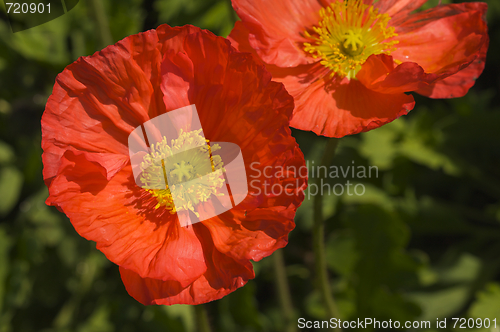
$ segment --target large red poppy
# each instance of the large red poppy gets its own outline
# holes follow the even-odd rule
[[[143,304],[198,304],[220,298],[242,286],[255,275],[250,260],[259,260],[286,245],[288,233],[294,228],[294,214],[303,199],[303,190],[307,184],[303,172],[271,172],[272,169],[298,169],[306,164],[288,126],[293,109],[293,98],[287,93],[282,84],[271,81],[271,75],[248,54],[237,52],[226,39],[192,26],[172,28],[164,24],[157,29],[131,36],[90,56],[80,58],[59,74],[42,118],[43,175],[50,194],[47,202],[65,213],[81,236],[96,242],[98,248],[113,262],[119,265],[122,278],[128,293]],[[157,195],[136,185],[129,156],[128,136],[136,127],[164,113],[192,104],[196,105],[205,137],[211,141],[236,143],[241,149],[247,174],[253,182],[245,199],[235,208],[217,216],[182,228],[175,214],[159,201]],[[265,191],[259,186],[272,184],[284,190]]]
[[[483,69],[489,40],[485,20],[486,4],[478,2],[443,5],[416,13],[411,13],[424,4],[426,0],[318,0],[232,0],[233,6],[242,21],[237,22],[229,38],[240,51],[251,52],[264,63],[276,81],[283,82],[288,91],[295,98],[295,109],[291,121],[291,126],[300,129],[313,131],[317,134],[332,137],[340,137],[374,129],[405,114],[415,106],[413,96],[404,93],[412,91],[433,98],[449,98],[462,96],[471,88]]]

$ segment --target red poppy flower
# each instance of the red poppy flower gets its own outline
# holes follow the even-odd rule
[[[113,262],[119,265],[122,278],[128,293],[143,304],[198,304],[220,298],[242,286],[255,275],[250,260],[259,260],[286,245],[288,233],[294,228],[293,220],[296,209],[302,202],[307,179],[300,172],[272,173],[272,169],[305,167],[304,159],[288,126],[293,109],[293,98],[287,93],[282,84],[271,81],[271,75],[248,54],[237,52],[227,40],[191,26],[173,28],[163,25],[157,29],[131,36],[90,56],[80,58],[59,74],[42,118],[43,175],[50,194],[47,202],[65,213],[81,236],[96,242],[98,248]],[[135,128],[160,115],[192,104],[196,106],[205,137],[211,141],[235,143],[241,148],[247,177],[253,181],[244,200],[234,208],[220,215],[183,227],[169,204],[164,203],[170,195],[155,189],[144,189],[136,184],[129,156],[128,137]],[[264,191],[262,185],[274,185],[284,190]],[[211,207],[202,198],[198,212]],[[217,194],[218,186],[213,186],[213,195]]]
[[[264,63],[276,81],[283,82],[288,91],[295,98],[295,109],[291,121],[291,126],[300,129],[313,131],[317,134],[332,137],[340,137],[374,129],[405,114],[415,106],[413,96],[404,93],[412,91],[433,98],[447,98],[463,96],[472,86],[483,69],[489,40],[485,21],[486,3],[469,3],[442,5],[413,14],[426,0],[318,0],[232,0],[233,6],[242,21],[237,22],[229,38],[240,51],[251,52]]]

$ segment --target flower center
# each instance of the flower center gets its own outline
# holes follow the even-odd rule
[[[181,132],[178,138],[172,140],[169,145],[166,138],[156,144],[151,145],[151,152],[145,156],[140,166],[141,170],[140,181],[146,189],[158,202],[154,209],[164,206],[173,214],[183,210],[190,210],[199,216],[195,209],[196,205],[209,199],[212,194],[219,196],[218,189],[222,187],[225,181],[222,172],[214,172],[218,170],[224,171],[222,160],[219,155],[212,155],[213,151],[219,150],[220,146],[216,144],[212,146],[208,145],[208,141],[201,134],[201,129],[188,132]]]
[[[356,33],[352,30],[348,30],[346,34],[345,34],[341,44],[345,53],[349,54],[351,56],[355,56],[361,54],[364,49],[364,44],[362,38],[362,36],[358,33]]]
[[[170,171],[170,174],[171,178],[177,178],[179,183],[183,182],[183,178],[186,181],[190,180],[195,176],[194,167],[189,164],[191,163],[187,162],[187,163],[183,160],[179,163],[173,164],[174,168]]]
[[[372,6],[363,4],[362,0],[346,0],[342,2],[337,1],[319,11],[320,19],[318,26],[313,26],[312,32],[305,31],[305,35],[312,41],[304,44],[304,50],[315,58],[321,59],[320,63],[331,70],[331,77],[337,74],[341,77],[354,78],[362,65],[370,55],[383,53],[388,54],[395,50],[394,46],[399,41],[390,39],[397,36],[394,27],[387,27],[390,17],[386,14],[379,14],[377,9]]]

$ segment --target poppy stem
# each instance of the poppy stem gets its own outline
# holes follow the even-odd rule
[[[103,3],[101,0],[91,0],[90,3],[91,9],[94,15],[98,31],[98,37],[99,35],[101,45],[103,48],[109,45],[113,44],[113,40],[111,32]]]
[[[286,268],[283,255],[282,249],[281,249],[274,252],[273,256],[276,285],[279,297],[280,304],[282,312],[286,322],[285,325],[286,326],[285,331],[290,332],[297,332],[297,327],[295,323],[295,316],[293,304],[289,286],[286,272]]]
[[[313,235],[313,244],[315,260],[315,264],[318,286],[329,318],[340,318],[337,306],[335,302],[329,280],[325,252],[325,227],[323,215],[323,198],[321,194],[317,194],[314,198]],[[324,166],[328,169],[332,162],[339,143],[339,139],[332,138],[327,141],[320,167]],[[318,176],[316,183],[320,188],[321,184],[322,178]],[[334,330],[337,331],[342,331],[339,327]]]
[[[211,332],[211,330],[209,322],[207,313],[206,308],[205,306],[200,304],[201,305],[195,305],[194,307],[196,319],[197,329],[197,331],[202,332]]]

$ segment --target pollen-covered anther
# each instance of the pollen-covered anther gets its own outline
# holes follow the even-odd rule
[[[397,36],[393,27],[387,26],[391,17],[386,14],[379,14],[377,9],[364,3],[360,0],[347,0],[343,2],[335,2],[319,11],[320,19],[317,26],[314,26],[303,34],[311,41],[303,44],[305,52],[309,53],[314,59],[321,59],[320,63],[329,69],[332,77],[336,75],[343,77],[354,78],[367,58],[373,54],[390,54],[394,49],[394,45],[399,42],[393,38]]]

